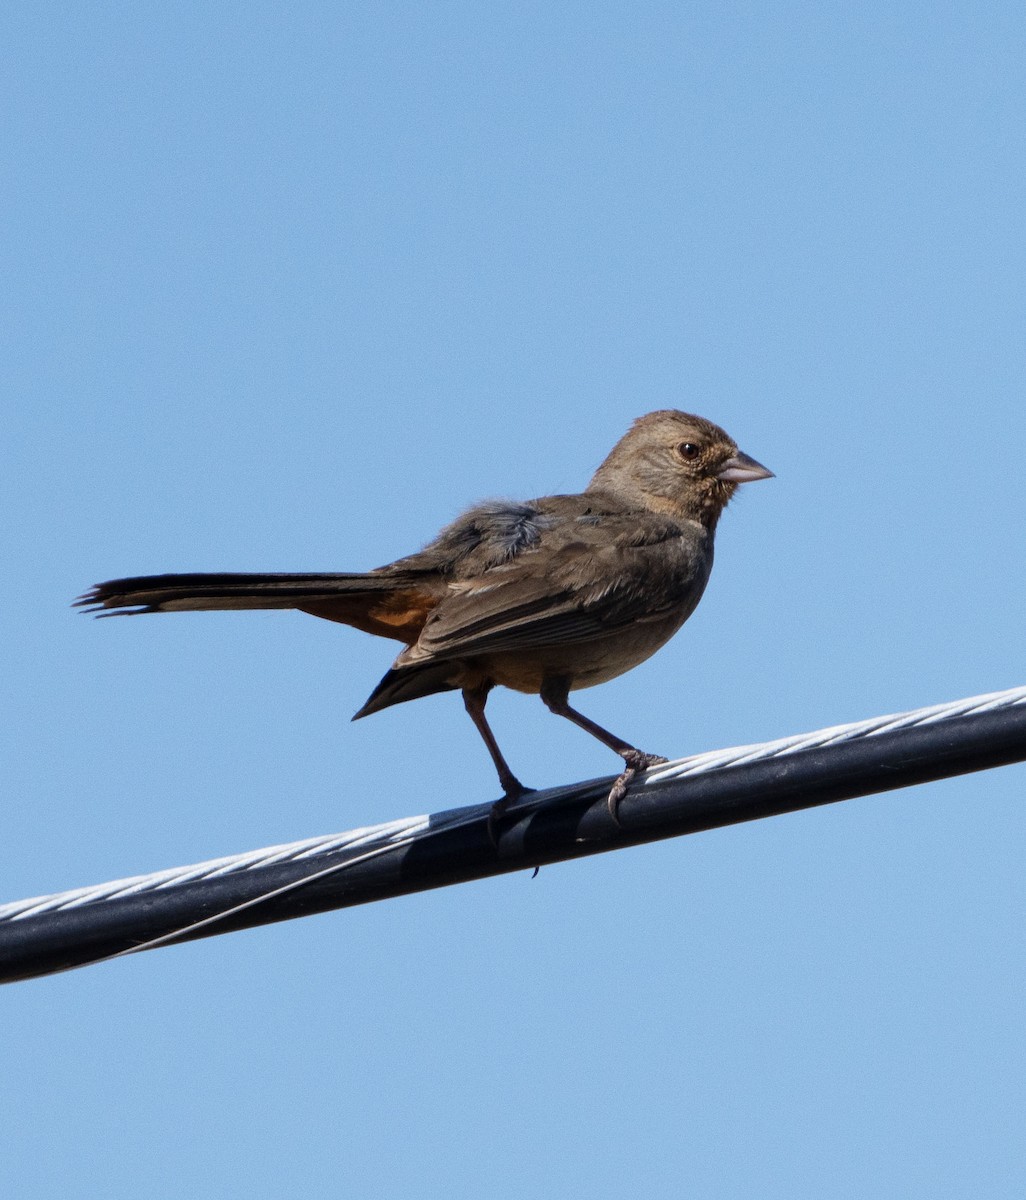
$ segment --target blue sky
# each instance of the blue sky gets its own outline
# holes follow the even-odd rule
[[[672,405],[716,419],[778,478],[743,490],[721,522],[714,575],[701,608],[673,643],[637,671],[577,698],[588,716],[672,757],[1023,684],[1026,205],[1026,18],[1020,5],[444,4],[22,4],[0,16],[5,313],[0,360],[5,611],[0,901],[496,797],[491,765],[456,697],[440,696],[348,724],[391,660],[392,645],[297,614],[216,614],[93,623],[67,606],[91,582],[161,570],[363,570],[415,549],[471,500],[578,490],[635,415]],[[1026,1185],[1021,1133],[1025,1105],[1022,767],[1018,767],[615,854],[166,950],[0,991],[6,1109],[0,1151],[3,1194],[21,1197],[501,1196],[1020,1197]],[[513,769],[535,787],[611,773],[616,759],[530,698],[502,694],[489,707]]]

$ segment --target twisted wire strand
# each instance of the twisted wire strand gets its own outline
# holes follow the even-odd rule
[[[836,726],[765,742],[702,753],[665,764],[648,771],[643,779],[646,785],[750,762],[784,756],[791,753],[874,736],[888,732],[1026,704],[1026,687],[1019,687]]]
[[[181,867],[173,868],[0,905],[0,922],[17,920],[46,913],[71,909],[132,895],[170,888],[197,881],[265,867],[279,863],[309,859],[342,851],[391,846],[427,829],[428,817],[420,816],[401,819],[379,825],[364,827],[334,835],[322,836],[256,850]]]
[[[82,907],[129,896],[168,889],[199,881],[294,861],[310,860],[313,871],[319,858],[348,851],[361,858],[369,853],[412,843],[417,839],[481,819],[491,806],[477,805],[434,816],[414,816],[331,835],[321,836],[178,867],[0,905],[0,922],[13,922],[38,915]],[[679,759],[650,770],[632,785],[632,790],[765,759],[779,758],[802,751],[990,711],[1026,705],[1026,687],[1019,687],[827,728],[770,741],[706,752]],[[518,813],[533,811],[560,797],[588,794],[609,781],[591,781],[536,792],[514,810]],[[332,868],[342,870],[349,864],[342,862]]]

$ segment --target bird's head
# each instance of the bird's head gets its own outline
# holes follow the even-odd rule
[[[724,430],[704,418],[674,410],[660,410],[638,418],[605,459],[589,485],[588,490],[608,492],[648,510],[700,521],[711,530],[740,483],[772,477],[772,472],[741,451]]]

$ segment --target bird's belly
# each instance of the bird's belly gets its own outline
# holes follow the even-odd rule
[[[668,617],[636,622],[605,635],[582,642],[498,653],[474,658],[473,665],[494,682],[518,691],[537,694],[546,678],[563,677],[569,679],[571,691],[593,686],[610,680],[640,664],[658,650],[679,628],[685,617],[674,613]]]

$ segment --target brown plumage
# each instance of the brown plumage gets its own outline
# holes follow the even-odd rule
[[[365,574],[193,574],[126,578],[97,585],[77,602],[82,606],[125,613],[272,608],[296,609],[406,644],[358,714],[360,718],[397,703],[446,690],[461,689],[467,710],[491,752],[505,796],[495,807],[496,816],[524,790],[499,750],[484,714],[486,695],[496,684],[539,695],[549,708],[596,736],[626,761],[609,798],[612,815],[636,772],[665,759],[637,750],[569,707],[568,692],[604,682],[640,663],[661,646],[693,612],[709,579],[717,520],[739,483],[769,477],[772,473],[741,452],[724,431],[705,419],[669,409],[641,416],[605,459],[583,494],[546,497],[521,504],[497,500],[470,508],[419,552]]]

